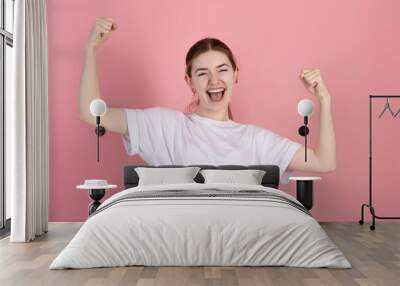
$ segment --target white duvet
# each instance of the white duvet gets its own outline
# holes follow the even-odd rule
[[[297,203],[295,198],[277,189],[260,186],[231,184],[192,184],[144,186],[127,189],[110,197],[99,207],[104,209],[88,219],[82,226],[76,235],[50,265],[50,269],[105,267],[134,265],[157,266],[211,266],[278,266],[351,268],[350,263],[332,241],[314,218],[290,205],[256,198],[216,198],[210,197],[158,198],[124,201],[105,207],[110,203],[132,192],[175,190],[202,190],[206,188],[216,188],[220,190],[260,190],[281,195]]]

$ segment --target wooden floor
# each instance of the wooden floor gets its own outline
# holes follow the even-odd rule
[[[229,286],[240,285],[347,285],[382,285],[386,286],[395,285],[400,285],[400,223],[379,222],[375,231],[370,231],[368,225],[361,226],[356,223],[321,223],[326,232],[344,253],[354,267],[348,270],[340,269],[323,269],[284,267],[129,267],[74,270],[48,270],[49,264],[79,229],[82,223],[50,223],[48,234],[31,243],[9,243],[8,237],[0,241],[0,286],[35,285],[66,285],[70,286],[81,285],[138,285],[142,286],[159,285],[175,286],[184,285],[225,285]]]

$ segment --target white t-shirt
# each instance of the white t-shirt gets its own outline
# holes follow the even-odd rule
[[[128,136],[122,136],[124,145],[129,156],[137,154],[150,165],[193,165],[197,164],[220,165],[269,165],[278,165],[280,169],[280,182],[286,184],[291,174],[287,168],[293,156],[302,145],[286,138],[281,137],[267,129],[252,125],[242,124],[232,121],[219,121],[200,116],[194,113],[188,114],[171,109],[155,107],[144,109],[125,109],[128,127]]]

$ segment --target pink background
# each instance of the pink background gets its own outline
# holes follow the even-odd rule
[[[266,127],[283,136],[304,143],[297,130],[303,120],[296,112],[298,100],[306,98],[319,102],[305,90],[298,77],[302,68],[319,68],[331,92],[337,143],[337,170],[328,174],[295,174],[300,175],[319,175],[324,179],[316,183],[313,214],[320,221],[359,221],[360,204],[368,201],[368,94],[400,94],[400,38],[398,33],[400,1],[357,0],[349,1],[254,1],[208,0],[198,1],[122,0],[118,1],[92,0],[80,1],[58,0],[47,2],[49,51],[50,180],[50,221],[84,221],[87,217],[87,207],[90,200],[85,191],[77,191],[74,187],[89,178],[102,178],[121,186],[123,165],[144,163],[138,156],[130,157],[125,153],[120,135],[108,132],[101,140],[101,163],[96,162],[96,139],[93,127],[80,121],[78,113],[79,86],[83,63],[83,47],[96,16],[109,16],[114,18],[119,28],[116,32],[98,51],[98,70],[102,98],[112,107],[142,108],[160,106],[182,110],[189,102],[191,93],[184,80],[184,61],[187,50],[196,41],[207,36],[217,37],[227,43],[235,53],[240,69],[239,82],[234,92],[232,108],[236,121]],[[384,99],[374,103],[374,203],[379,216],[399,215],[400,192],[398,182],[400,172],[399,119],[377,118],[384,105]],[[311,132],[310,141],[311,147],[315,147],[318,139],[319,112],[317,108],[310,121]],[[295,182],[280,187],[294,195]],[[391,100],[395,112],[400,108],[400,100]]]

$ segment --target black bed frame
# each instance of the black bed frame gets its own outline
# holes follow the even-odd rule
[[[237,165],[222,165],[218,166],[208,165],[188,165],[199,167],[202,169],[210,169],[233,170],[239,170],[254,169],[267,171],[263,178],[262,183],[263,186],[270,187],[278,189],[279,185],[279,167],[275,165],[251,165],[247,166]],[[124,184],[124,189],[135,187],[138,185],[139,178],[135,170],[136,167],[145,167],[154,168],[167,167],[171,168],[182,167],[186,167],[181,165],[162,165],[158,166],[136,165],[125,165],[124,168],[124,176],[123,180]],[[204,179],[200,173],[193,179],[198,183],[204,183]]]

